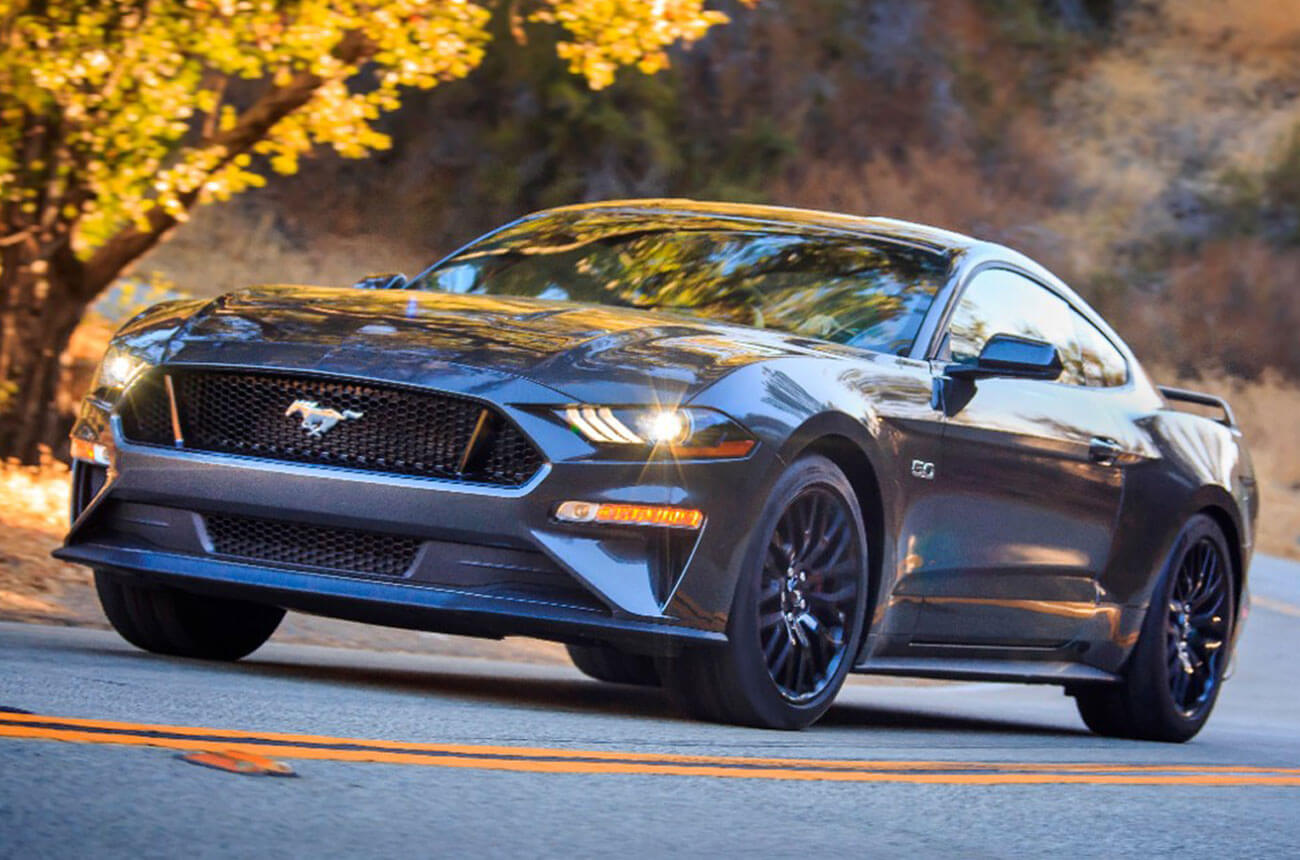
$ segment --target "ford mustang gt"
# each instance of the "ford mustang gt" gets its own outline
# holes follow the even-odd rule
[[[616,202],[545,210],[469,243],[415,278],[372,275],[351,288],[267,286],[154,306],[126,323],[113,339],[73,429],[73,524],[58,557],[91,566],[106,617],[131,644],[162,654],[231,661],[258,649],[289,609],[400,627],[486,637],[529,635],[565,642],[578,668],[603,681],[661,685],[684,709],[703,718],[766,727],[803,728],[824,713],[850,672],[1059,684],[1073,697],[1086,724],[1103,735],[1181,741],[1199,731],[1217,699],[1247,604],[1246,577],[1258,504],[1252,466],[1228,404],[1211,396],[1155,386],[1125,343],[1084,301],[1043,267],[1009,249],[924,225],[780,208],[665,200]]]

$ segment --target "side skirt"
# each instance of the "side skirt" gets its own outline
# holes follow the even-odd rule
[[[1065,661],[1016,660],[969,658],[891,657],[880,657],[871,659],[853,669],[854,673],[918,677],[951,680],[994,681],[1037,684],[1116,683],[1121,679],[1118,675],[1093,667]]]

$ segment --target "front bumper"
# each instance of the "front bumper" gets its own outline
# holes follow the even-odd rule
[[[515,379],[499,399],[479,384],[473,392],[504,411],[543,451],[549,462],[523,487],[499,487],[137,445],[124,440],[119,419],[88,403],[73,434],[110,444],[114,452],[107,483],[75,521],[58,558],[191,590],[276,604],[287,608],[386,625],[483,636],[530,635],[566,641],[605,641],[644,653],[670,652],[684,643],[722,642],[740,556],[753,515],[742,500],[763,498],[759,482],[768,453],[761,445],[747,460],[638,463],[600,461],[568,430],[538,415],[538,404],[568,402],[553,391]],[[205,517],[227,516],[419,540],[418,560],[400,577],[380,577],[258,559],[232,558],[216,550],[205,528]],[[706,520],[699,532],[556,522],[554,506],[566,499],[683,506],[705,510]]]

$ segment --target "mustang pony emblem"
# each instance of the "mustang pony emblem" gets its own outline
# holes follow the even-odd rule
[[[362,418],[364,413],[352,410],[339,411],[331,408],[321,408],[317,402],[306,400],[296,400],[288,407],[284,413],[287,418],[298,414],[302,418],[301,427],[308,431],[308,435],[312,437],[319,437],[330,430],[341,421]]]

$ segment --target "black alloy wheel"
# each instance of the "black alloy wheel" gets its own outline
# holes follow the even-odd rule
[[[846,631],[853,622],[863,561],[849,520],[852,515],[845,500],[824,486],[813,485],[799,494],[787,507],[775,527],[765,557],[758,604],[760,637],[767,671],[782,696],[792,702],[805,702],[819,695],[834,678],[846,655]]]
[[[1229,657],[1236,614],[1236,581],[1226,538],[1220,526],[1206,514],[1196,514],[1186,522],[1158,576],[1139,636],[1118,683],[1081,685],[1071,690],[1084,722],[1096,733],[1107,736],[1181,743],[1195,736],[1207,721],[1220,692]]]
[[[699,647],[656,662],[664,687],[677,704],[692,715],[709,720],[780,729],[801,729],[816,721],[829,708],[849,672],[865,631],[868,617],[869,549],[864,521],[856,493],[842,471],[829,458],[805,454],[780,476],[754,519],[738,561],[736,591],[728,621],[726,646]]]
[[[1187,717],[1194,717],[1212,697],[1221,676],[1221,661],[1224,655],[1229,616],[1226,608],[1230,598],[1227,564],[1215,543],[1208,538],[1203,538],[1186,552],[1175,576],[1169,600],[1166,628],[1166,649],[1170,692],[1175,705]]]

